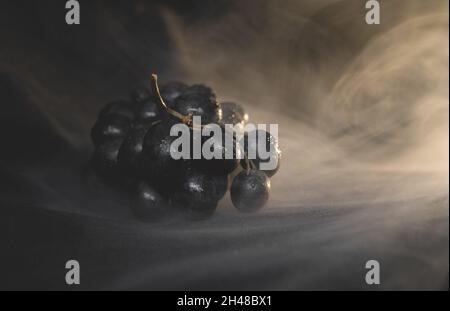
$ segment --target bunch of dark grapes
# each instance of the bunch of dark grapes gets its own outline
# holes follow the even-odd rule
[[[209,87],[204,85],[189,85],[179,82],[171,82],[159,89],[156,75],[152,75],[151,89],[139,88],[132,93],[130,100],[110,102],[100,112],[97,120],[91,131],[91,137],[95,147],[91,162],[97,174],[106,182],[120,187],[129,193],[131,207],[135,215],[143,221],[153,221],[174,213],[180,213],[192,219],[203,219],[213,214],[219,202],[229,190],[234,207],[243,212],[253,212],[264,206],[268,200],[270,191],[270,177],[277,173],[281,153],[274,137],[264,130],[257,136],[246,133],[239,144],[233,143],[233,150],[228,150],[224,140],[214,142],[210,147],[214,150],[219,150],[224,156],[226,152],[232,152],[233,158],[206,159],[202,154],[198,160],[192,158],[175,160],[171,155],[171,144],[178,137],[170,136],[170,130],[173,125],[181,122],[188,125],[192,139],[191,146],[198,136],[202,147],[209,137],[194,134],[201,129],[193,127],[192,117],[201,116],[202,124],[218,124],[225,133],[227,130],[225,124],[245,125],[250,117],[241,105],[230,102],[218,103],[215,92]],[[268,171],[259,170],[261,159],[260,144],[257,140],[265,137],[267,150],[274,150],[269,156],[277,161],[278,165],[275,169]],[[237,156],[251,153],[257,156],[252,159]]]

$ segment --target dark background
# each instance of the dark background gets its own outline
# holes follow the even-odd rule
[[[448,289],[448,2],[440,1],[384,1],[382,25],[370,29],[364,22],[364,8],[361,1],[138,1],[81,1],[81,25],[66,26],[64,1],[2,1],[0,16],[0,289],[173,289],[184,290],[251,289],[255,290],[304,289]],[[280,176],[274,178],[273,200],[267,210],[255,215],[239,215],[225,199],[221,211],[205,222],[188,222],[176,219],[154,224],[143,224],[134,219],[127,206],[127,197],[105,186],[90,173],[87,165],[92,149],[88,134],[99,110],[107,101],[126,97],[133,88],[146,83],[151,72],[158,72],[161,82],[173,79],[210,83],[221,94],[248,104],[247,108],[263,121],[279,123],[285,155]],[[382,40],[398,41],[391,29],[410,22],[415,26],[405,33],[400,26],[400,38],[413,38],[405,43],[406,51],[423,51],[423,54],[383,54],[396,49]],[[374,288],[364,284],[365,261],[378,259],[382,266],[382,284]],[[81,264],[81,285],[76,288],[65,286],[65,261],[76,258]],[[389,63],[372,64],[369,75],[357,75],[373,41],[377,50],[374,54]],[[347,93],[359,103],[385,103],[381,99],[394,99],[395,106],[378,105],[376,110],[369,112],[357,104],[338,106]],[[446,34],[441,46],[421,49],[429,32]],[[431,161],[420,151],[447,145],[447,154],[438,148]],[[426,60],[434,56],[437,62],[412,65],[404,60]],[[443,98],[447,104],[434,106],[420,100],[432,96],[437,104]],[[392,63],[403,67],[398,75],[391,75]],[[411,107],[424,107],[429,113],[413,114]],[[362,81],[362,87],[355,90],[356,81]],[[447,91],[435,87],[445,83]],[[425,136],[436,130],[439,136]],[[330,107],[329,94],[335,102]]]

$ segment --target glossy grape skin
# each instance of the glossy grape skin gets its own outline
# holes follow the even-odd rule
[[[248,122],[249,118],[249,116],[242,106],[236,103],[232,102],[223,102],[221,103],[222,115],[222,123],[227,124],[231,124],[235,125],[240,123],[244,125]]]
[[[212,89],[212,88],[202,84],[195,84],[188,87],[188,88],[184,90],[183,95],[194,95],[192,94],[200,95],[211,98],[211,99],[215,101],[216,99],[216,95]]]
[[[94,144],[96,146],[103,143],[108,140],[112,140],[121,139],[125,138],[131,126],[131,122],[130,119],[122,115],[116,114],[106,114],[96,122],[91,131],[91,137]]]
[[[221,111],[220,107],[216,101],[210,97],[198,94],[183,94],[176,99],[174,109],[183,115],[187,115],[191,114],[194,116],[201,116],[201,124],[216,123],[221,120]]]
[[[222,126],[222,136],[218,139],[213,139],[212,144],[208,146],[213,150],[219,150],[221,155],[221,159],[205,159],[202,154],[202,160],[192,160],[194,166],[200,170],[208,174],[217,175],[227,175],[234,171],[239,165],[240,161],[240,148],[236,149],[235,143],[233,141],[231,148],[230,154],[232,154],[232,158],[228,159],[225,157],[228,153],[228,147],[226,143],[225,136],[225,130]],[[202,146],[209,140],[211,136],[202,136]]]
[[[133,107],[132,103],[128,101],[120,100],[118,101],[114,101],[109,103],[100,111],[99,116],[98,118],[101,119],[107,116],[112,115],[119,115],[127,118],[131,120],[134,118]]]
[[[216,208],[218,203],[220,192],[214,178],[198,172],[194,170],[186,173],[182,180],[183,180],[176,191],[174,192],[172,201],[174,206],[190,218],[199,219],[207,218],[212,215]]]
[[[151,186],[147,181],[141,181],[137,183],[135,190],[131,194],[130,202],[133,213],[142,221],[149,222],[158,220],[162,218],[168,214],[168,207],[166,202],[162,196],[157,192],[155,188]]]
[[[187,85],[181,82],[175,81],[166,84],[161,88],[160,92],[163,99],[167,106],[172,108],[174,107],[176,98],[180,96],[188,87]]]
[[[250,170],[249,172],[245,171],[240,172],[233,180],[230,191],[232,203],[240,212],[254,212],[262,208],[267,202],[269,198],[271,185],[270,180],[264,172],[256,170]]]
[[[143,177],[144,173],[141,155],[143,147],[144,138],[149,129],[152,126],[148,124],[139,124],[134,126],[133,130],[130,130],[127,136],[123,142],[120,148],[118,156],[118,162],[123,171],[129,172],[129,174],[138,177]]]
[[[197,84],[199,85],[193,85],[189,87],[175,100],[174,109],[185,116],[191,114],[194,116],[201,116],[201,120],[202,124],[215,123],[219,123],[222,118],[222,113],[220,105],[217,103],[216,96],[212,89],[208,86]]]
[[[264,170],[264,171],[268,177],[271,177],[277,173],[280,167],[281,151],[279,147],[278,142],[274,136],[267,132],[263,130],[256,130],[252,132],[257,135],[253,135],[250,133],[246,133],[240,143],[244,150],[245,150],[246,154],[250,156],[250,150],[255,150],[256,159],[249,159],[255,165],[256,169],[260,169],[260,164],[263,163],[268,162],[270,158],[277,162],[276,168],[269,170]],[[259,151],[259,147],[258,142],[261,137],[265,138],[265,147],[268,153],[270,151],[269,159],[263,159],[261,158],[261,154]],[[247,163],[245,159],[241,159],[241,165],[245,171],[247,168]],[[254,137],[256,139],[251,139]]]
[[[180,174],[184,171],[187,160],[182,159],[178,160],[173,159],[170,151],[171,145],[176,138],[171,136],[170,135],[170,127],[174,124],[166,120],[153,126],[144,137],[142,155],[143,168],[146,172],[146,176],[151,180],[157,182],[158,190],[163,190],[163,194],[167,194],[171,189],[170,185],[179,178]]]
[[[118,153],[124,139],[116,139],[114,140],[110,140],[98,145],[95,149],[92,160],[95,171],[101,176],[107,179],[114,181],[121,177],[122,172],[118,164]]]
[[[160,119],[162,114],[161,107],[154,97],[150,97],[136,104],[135,107],[134,121],[138,123],[143,123],[150,124]]]

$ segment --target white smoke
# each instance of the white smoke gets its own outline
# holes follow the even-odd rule
[[[281,4],[270,1],[250,11],[247,5],[206,26],[201,22],[185,24],[182,19],[168,11],[164,12],[180,68],[180,76],[192,82],[202,81],[213,85],[223,100],[235,100],[244,104],[249,111],[252,122],[279,123],[283,157],[280,172],[274,179],[274,198],[280,196],[294,204],[305,201],[305,189],[313,188],[309,195],[323,200],[324,194],[343,203],[354,199],[353,187],[368,187],[359,191],[369,197],[374,190],[370,180],[384,176],[387,171],[408,174],[415,172],[428,173],[431,186],[420,190],[415,182],[402,184],[401,190],[406,200],[411,195],[423,191],[429,195],[436,192],[438,196],[446,193],[448,170],[448,14],[446,1],[432,1],[427,6],[413,1],[407,3],[396,1],[382,3],[382,28],[375,29],[364,23],[364,6],[352,1],[322,1],[314,6],[308,1],[304,12],[305,3],[290,2]],[[395,185],[386,186],[387,195]],[[386,184],[397,182],[387,177]],[[434,185],[437,179],[441,186],[436,189]],[[329,187],[337,178],[341,181]]]

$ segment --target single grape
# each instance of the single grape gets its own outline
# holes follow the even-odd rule
[[[192,94],[200,95],[212,98],[215,102],[216,98],[216,95],[213,90],[209,87],[205,85],[199,84],[195,84],[191,86],[190,86],[184,90],[183,95],[194,95]]]
[[[256,130],[245,134],[240,143],[248,157],[250,162],[251,160],[257,169],[261,169],[260,167],[261,163],[267,163],[270,161],[276,165],[273,169],[263,170],[269,178],[270,177],[276,174],[279,169],[280,165],[281,151],[278,144],[278,140],[274,136],[267,132],[263,130]],[[247,167],[247,163],[245,159],[241,159],[241,165],[246,171]],[[262,139],[266,142],[261,144],[265,146],[265,150],[261,150],[259,144],[259,139]],[[267,154],[263,160],[263,152]],[[252,155],[256,157],[251,159]]]
[[[222,116],[222,122],[225,124],[231,124],[235,125],[240,123],[240,124],[244,125],[248,122],[249,116],[242,106],[233,102],[223,102],[222,104],[221,102]]]
[[[102,177],[111,181],[113,181],[121,177],[122,172],[118,164],[118,153],[124,139],[116,139],[107,141],[97,146],[94,152],[92,160],[95,171]]]
[[[214,98],[210,97],[200,94],[184,94],[179,96],[176,100],[174,109],[183,115],[187,115],[191,114],[194,116],[200,116],[202,124],[215,123],[219,122],[221,119],[221,111],[220,107],[217,103]]]
[[[131,200],[130,198],[131,206],[132,210],[137,217],[141,220],[146,222],[158,220],[167,215],[168,211],[168,207],[164,199],[148,182],[144,181],[139,181],[135,189],[131,194]]]
[[[91,137],[94,144],[96,146],[103,143],[108,140],[114,139],[123,139],[127,134],[131,126],[131,122],[130,119],[122,115],[116,114],[106,114],[96,122],[91,131]]]
[[[122,100],[118,100],[120,101],[114,101],[109,103],[100,111],[99,115],[99,119],[101,119],[110,115],[119,115],[127,118],[131,120],[132,120],[134,116],[133,112],[132,103]]]
[[[178,179],[180,174],[184,171],[187,160],[175,160],[171,154],[171,145],[176,138],[177,137],[170,136],[170,128],[173,122],[166,120],[153,126],[144,137],[142,155],[143,170],[144,168],[149,179],[157,183],[158,190],[162,189],[166,192],[170,191],[171,185]]]
[[[264,172],[256,170],[251,170],[247,171],[243,170],[233,180],[230,191],[232,201],[235,207],[242,212],[253,212],[262,208],[268,202],[271,187],[270,180]]]
[[[217,189],[217,185],[216,180],[212,177],[198,172],[194,170],[191,170],[186,172],[186,173],[181,184],[174,193],[172,202],[176,208],[192,218],[199,219],[208,217],[212,215],[216,208],[218,203],[218,197],[219,193]]]
[[[162,87],[160,91],[161,95],[164,100],[164,101],[168,107],[172,108],[174,107],[176,98],[182,94],[188,87],[187,85],[181,82],[175,81],[166,84]]]
[[[121,168],[126,171],[135,176],[143,176],[144,174],[142,167],[141,159],[141,155],[143,147],[144,138],[150,127],[150,124],[138,124],[130,131],[122,144],[119,151],[118,158],[118,162]]]
[[[202,151],[202,160],[192,160],[193,166],[208,174],[217,175],[227,175],[234,171],[239,166],[240,156],[240,148],[236,148],[236,144],[233,140],[233,136],[229,136],[229,144],[227,141],[225,133],[233,134],[229,132],[225,132],[225,128],[222,125],[221,130],[222,134],[220,137],[214,136],[202,136],[202,150],[204,148],[212,152],[220,154],[219,158],[206,159]],[[204,131],[209,127],[205,126]]]
[[[149,124],[154,122],[161,118],[161,108],[159,104],[154,97],[148,97],[148,98],[140,102],[135,105],[135,122],[141,123],[145,123]]]

